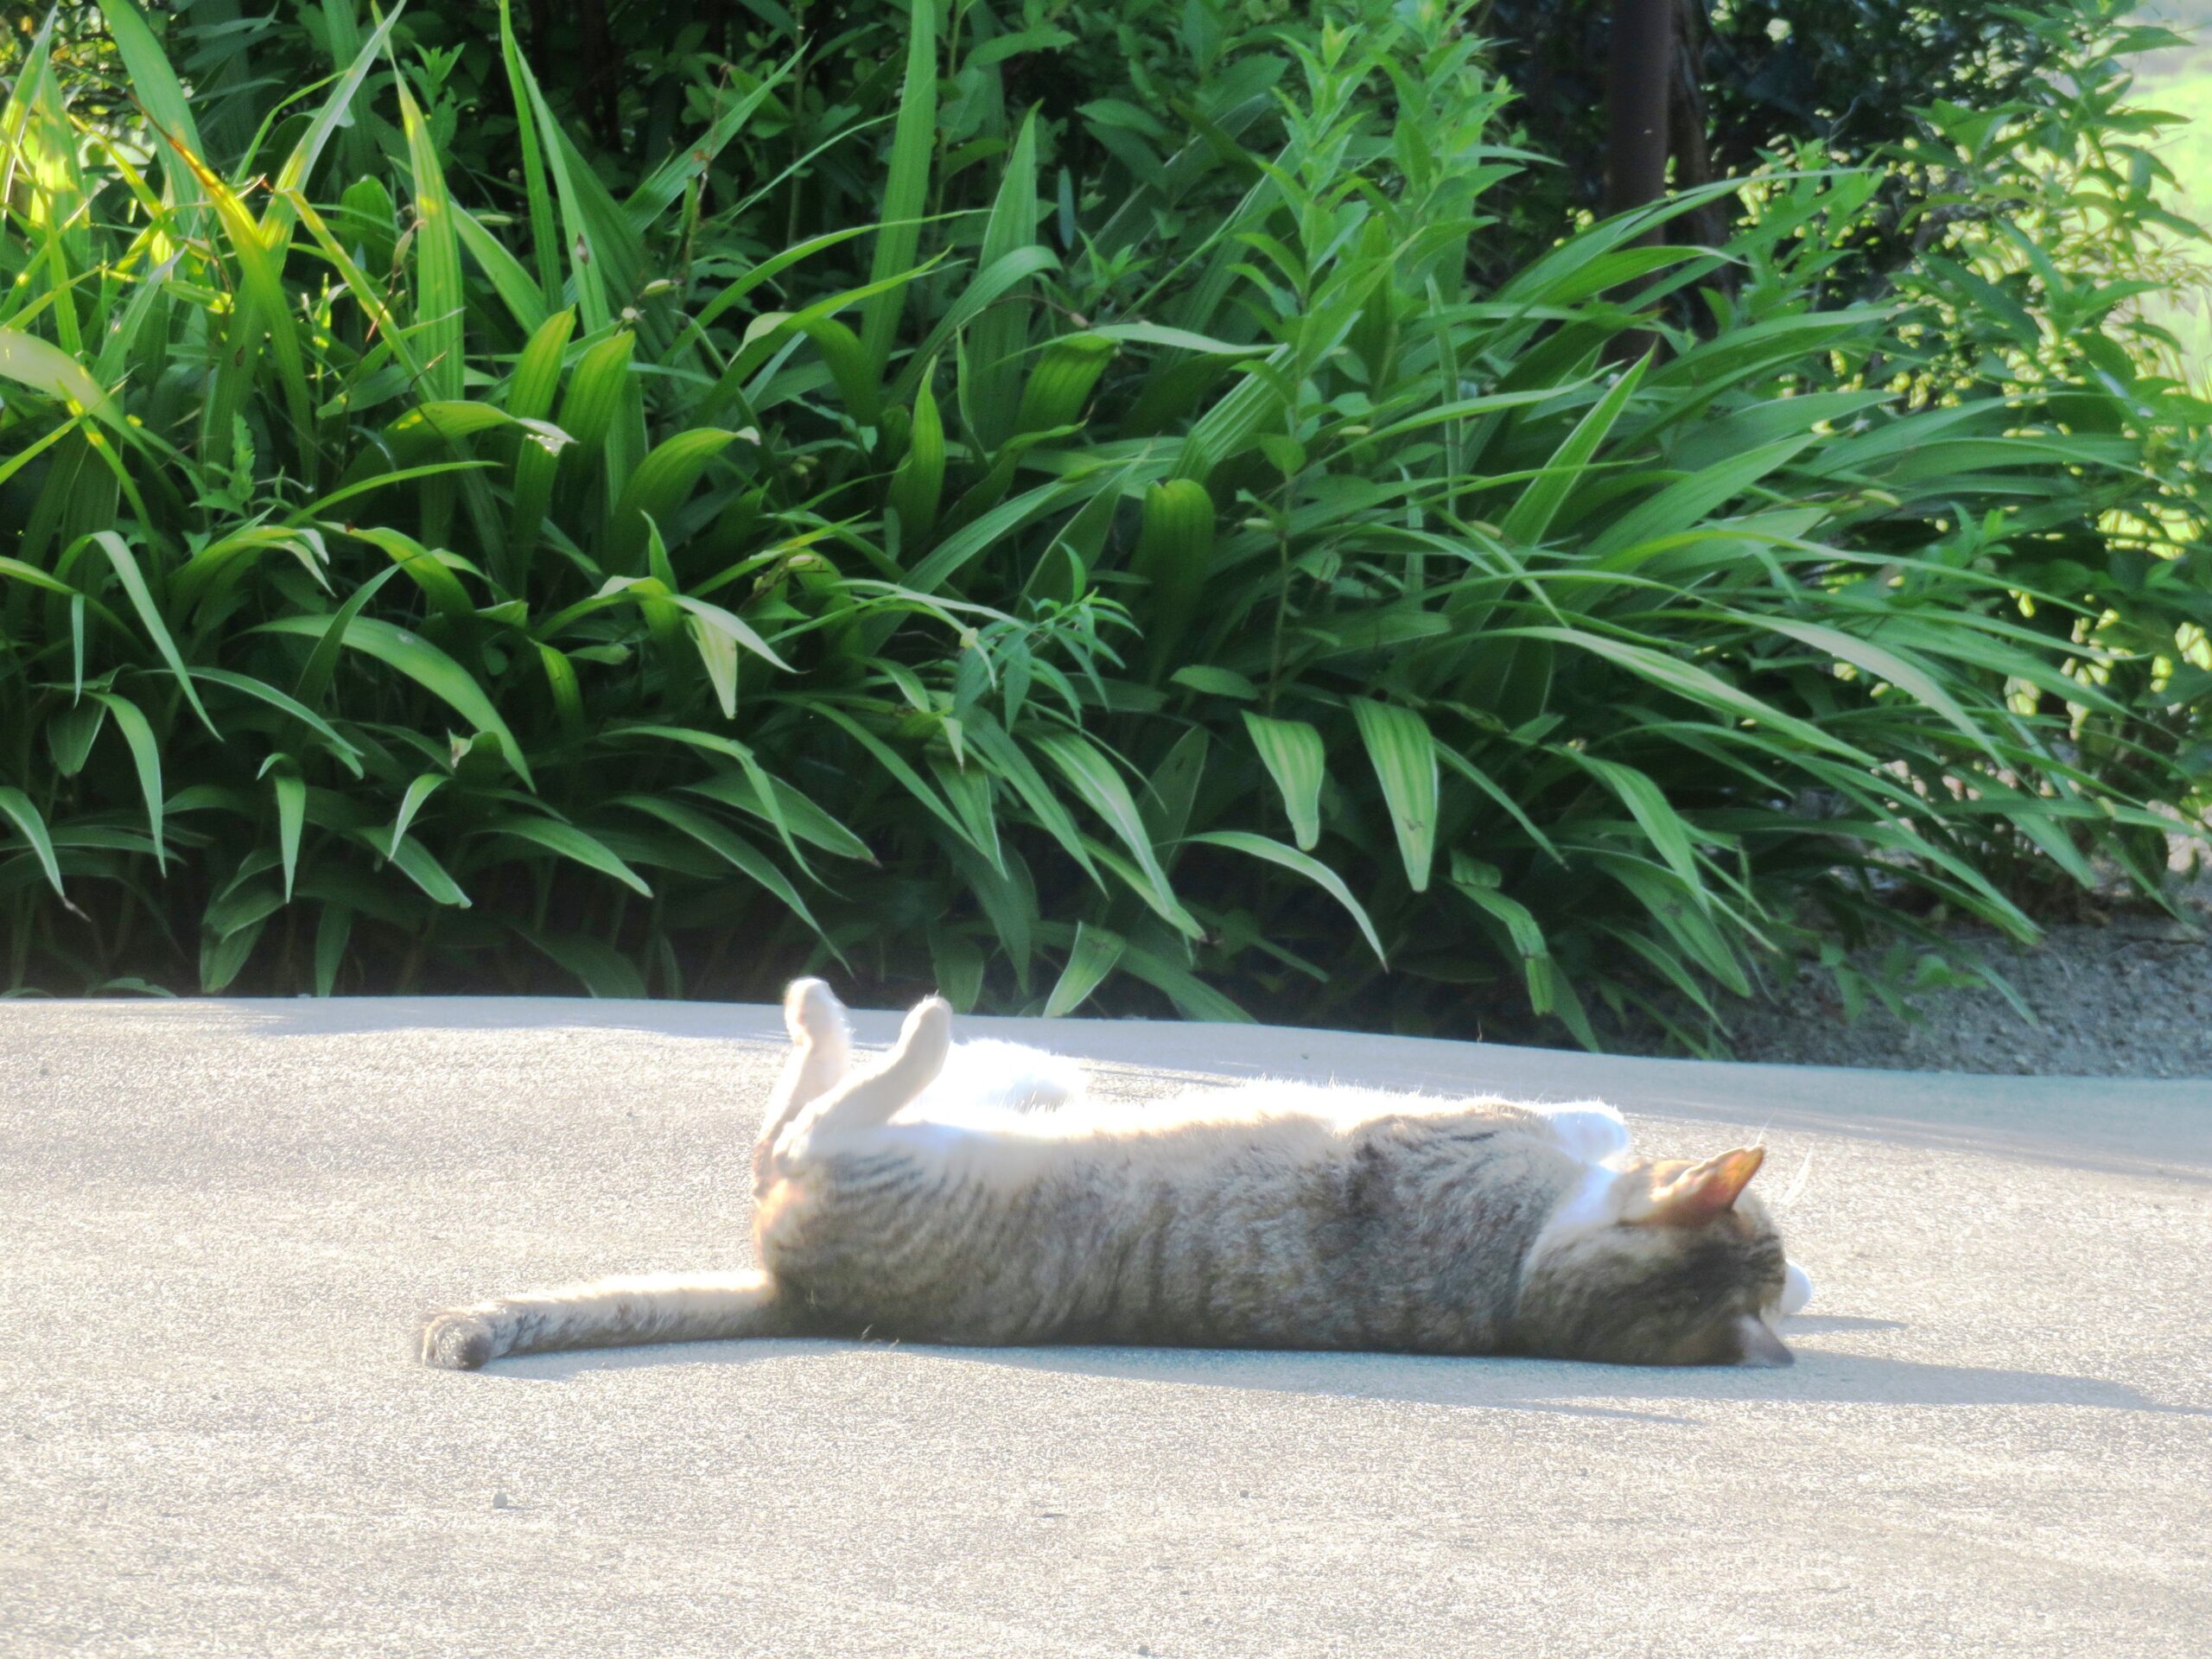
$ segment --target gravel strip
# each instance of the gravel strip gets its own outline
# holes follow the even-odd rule
[[[2000,993],[1986,988],[1932,991],[1919,995],[1914,1018],[1904,1019],[1872,1000],[1856,1022],[1847,1020],[1843,1000],[1829,976],[1808,972],[1780,990],[1777,1001],[1732,1003],[1726,1010],[1735,1058],[1745,1061],[1965,1073],[2212,1079],[2212,906],[2200,906],[2195,925],[2162,916],[2120,916],[2105,925],[2054,925],[2038,945],[2023,950],[1986,928],[1957,927],[1951,937],[1983,957],[2033,1012],[2031,1026]],[[1877,951],[1858,964],[1871,973]]]

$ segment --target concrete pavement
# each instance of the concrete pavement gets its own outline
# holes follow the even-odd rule
[[[1620,1104],[1644,1147],[1699,1157],[1766,1131],[1770,1196],[1805,1172],[1783,1234],[1818,1284],[1790,1371],[1643,1371],[1535,1362],[1077,1350],[996,1352],[817,1342],[714,1344],[505,1362],[478,1376],[430,1372],[408,1353],[413,1316],[428,1306],[576,1276],[746,1261],[748,1138],[781,1045],[771,1010],[704,1005],[401,1001],[0,1005],[0,1655],[855,1656],[2204,1655],[2212,1637],[2212,1084],[1949,1077],[1661,1062],[1324,1033],[1116,1022],[968,1022],[1103,1062],[1103,1088],[1141,1096],[1191,1075],[1282,1074]]]

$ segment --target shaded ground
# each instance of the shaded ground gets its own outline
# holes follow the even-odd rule
[[[677,1004],[409,1002],[0,1006],[0,1653],[10,1655],[2198,1655],[2212,1614],[2211,1104],[2199,1084],[1929,1077],[1652,1061],[1312,1033],[1068,1021],[1023,1033],[1109,1063],[1105,1087],[1141,1096],[1189,1073],[1336,1075],[1384,1084],[1618,1101],[1647,1146],[1696,1157],[1765,1131],[1776,1192],[1806,1170],[1784,1230],[1820,1286],[1789,1371],[1658,1372],[1539,1363],[1099,1350],[989,1352],[817,1342],[717,1344],[508,1362],[475,1376],[426,1371],[406,1351],[411,1317],[424,1306],[570,1276],[744,1259],[746,1140],[779,1053],[767,1010]]]
[[[1943,990],[1916,998],[1918,1018],[1902,1018],[1872,1001],[1857,1021],[1847,1020],[1842,999],[1827,976],[1807,975],[1770,1003],[1733,1003],[1726,1011],[1737,1056],[1744,1061],[2018,1075],[2062,1075],[2212,1079],[2212,925],[2186,926],[2164,916],[2123,915],[2105,925],[2052,925],[2039,946],[2023,950],[1987,929],[1959,929],[1955,936],[1986,957],[2034,1017],[2032,1023],[1994,989]]]

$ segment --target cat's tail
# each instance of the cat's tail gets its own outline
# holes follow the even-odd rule
[[[655,1274],[611,1278],[549,1291],[522,1294],[429,1314],[420,1327],[420,1356],[426,1364],[445,1369],[477,1370],[492,1359],[513,1355],[674,1342],[779,1336],[794,1333],[798,1324],[771,1276],[756,1269],[719,1273]]]

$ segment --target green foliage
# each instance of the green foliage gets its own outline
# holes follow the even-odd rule
[[[580,149],[512,27],[485,47],[524,123],[512,185],[458,159],[453,74],[387,16],[278,118],[224,140],[235,92],[187,99],[127,0],[106,6],[146,127],[81,121],[38,45],[0,121],[14,170],[0,312],[0,500],[19,536],[0,568],[0,903],[12,986],[357,991],[585,987],[597,995],[757,995],[822,962],[887,993],[935,982],[965,1005],[1311,1017],[1442,1030],[1529,1009],[1578,1037],[1663,987],[1696,1007],[1818,918],[1910,926],[1880,900],[1898,882],[2028,935],[2002,868],[2023,856],[2077,874],[2188,792],[2164,702],[2190,641],[2110,628],[2094,592],[2024,575],[2120,543],[2188,589],[2199,505],[2158,458],[2202,423],[2178,389],[2055,356],[2037,388],[1956,345],[2003,309],[1969,286],[1946,302],[1821,309],[1830,264],[1872,211],[1865,174],[1774,177],[1720,253],[1657,241],[1681,205],[1549,238],[1497,282],[1470,276],[1521,162],[1493,137],[1506,95],[1449,16],[1245,41],[1200,27],[1128,62],[1201,96],[1182,139],[1137,106],[1091,113],[1095,153],[1013,106],[975,8],[881,55],[866,95],[832,107],[833,66],[797,56],[719,86],[623,175]],[[1662,302],[1697,293],[1710,334],[1667,321]]]

